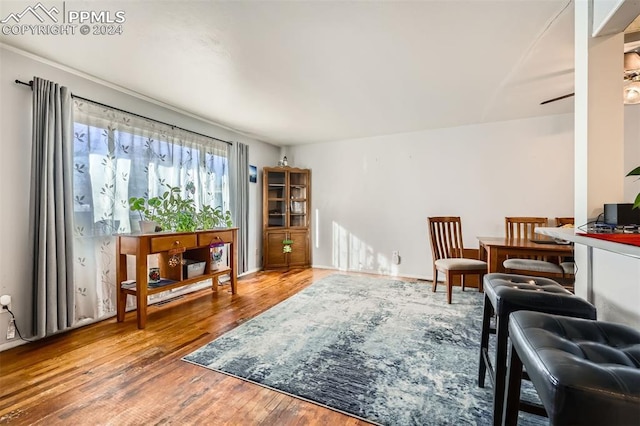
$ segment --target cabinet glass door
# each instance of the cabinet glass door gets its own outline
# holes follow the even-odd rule
[[[286,227],[287,198],[286,183],[286,175],[284,171],[280,172],[271,172],[271,171],[266,174],[265,178],[267,182],[267,197],[268,219],[268,227]]]
[[[308,174],[304,172],[295,172],[291,171],[289,175],[289,227],[304,227],[308,226],[307,198],[308,194]]]

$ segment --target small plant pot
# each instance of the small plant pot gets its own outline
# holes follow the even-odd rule
[[[155,221],[144,220],[140,220],[139,222],[140,230],[141,233],[154,233],[157,225]]]

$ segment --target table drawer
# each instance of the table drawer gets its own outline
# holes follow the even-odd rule
[[[198,234],[198,242],[199,246],[205,246],[220,240],[215,237],[217,237],[225,242],[232,242],[233,235],[233,231],[229,230],[230,231],[206,232]]]
[[[153,253],[161,252],[179,248],[188,248],[186,249],[197,247],[197,239],[195,234],[188,235],[180,235],[157,237],[151,238],[150,245],[150,252]]]

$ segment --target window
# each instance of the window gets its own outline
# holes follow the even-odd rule
[[[79,99],[74,99],[74,255],[76,262],[77,314],[78,319],[103,317],[115,311],[115,250],[111,234],[137,231],[139,216],[129,211],[128,198],[133,197],[161,195],[170,186],[183,188],[183,196],[193,197],[197,207],[209,205],[229,211],[228,144],[187,131]]]

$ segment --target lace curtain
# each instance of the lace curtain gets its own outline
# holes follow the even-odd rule
[[[208,205],[229,210],[228,161],[229,144],[116,110],[74,98],[74,111],[74,262],[77,320],[97,319],[114,314],[116,308],[115,290],[116,270],[115,239],[112,234],[139,231],[138,212],[130,212],[128,201],[130,197],[152,197],[162,194],[169,186],[182,188],[184,195],[195,199],[197,207]],[[154,299],[163,298],[165,294],[161,293],[150,297]]]

